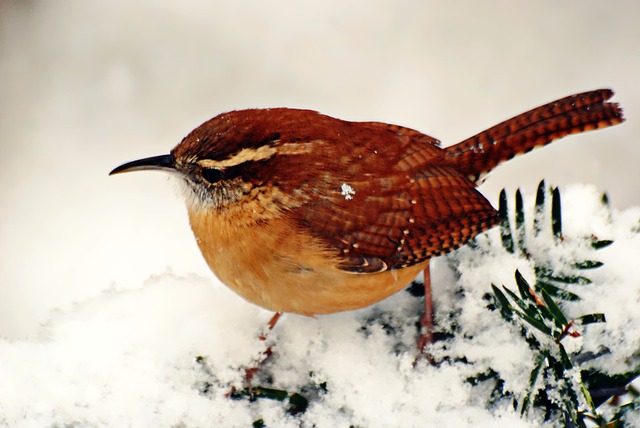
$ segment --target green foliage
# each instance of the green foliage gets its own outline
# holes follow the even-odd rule
[[[565,288],[569,284],[587,286],[593,282],[582,272],[601,267],[603,263],[593,259],[576,260],[572,263],[573,273],[555,273],[552,267],[537,259],[528,248],[528,242],[542,235],[548,194],[543,180],[538,187],[532,228],[533,236],[527,236],[522,194],[516,191],[514,221],[510,220],[505,190],[500,193],[501,241],[506,251],[523,255],[535,264],[535,282],[533,286],[516,270],[515,275],[517,293],[505,286],[499,287],[491,285],[495,304],[505,321],[520,325],[520,334],[528,343],[533,354],[534,365],[529,377],[529,390],[523,397],[512,397],[524,417],[534,408],[543,412],[546,421],[569,427],[585,427],[588,420],[600,426],[622,426],[626,413],[639,410],[640,400],[631,382],[640,375],[640,366],[626,373],[606,374],[596,368],[581,369],[581,364],[599,358],[579,351],[568,354],[562,342],[565,338],[581,336],[577,327],[606,321],[604,314],[594,313],[571,319],[562,309],[563,301],[577,301],[581,297]],[[561,198],[558,188],[551,188],[551,233],[558,245],[563,241]],[[612,416],[607,419],[597,410],[600,405],[625,394],[629,395],[633,401],[618,407]],[[591,247],[594,253],[613,242],[591,237]],[[493,394],[511,397],[509,393],[500,389]]]
[[[229,397],[237,400],[246,398],[252,401],[259,399],[268,399],[283,402],[288,402],[287,413],[294,415],[306,411],[309,403],[305,397],[298,393],[289,393],[288,391],[260,386],[256,387],[250,388],[244,388],[241,390],[234,390],[230,392]]]
[[[570,321],[555,301],[543,289],[541,301],[526,280],[516,271],[516,281],[519,291],[518,296],[506,287],[502,287],[509,298],[497,287],[492,286],[504,319],[511,322],[517,317],[530,326],[534,328],[551,340],[547,341],[539,340],[529,341],[536,362],[530,374],[529,391],[522,400],[520,409],[523,415],[529,411],[531,406],[543,405],[547,419],[557,419],[559,415],[575,426],[584,426],[584,418],[581,409],[583,402],[589,403],[590,411],[595,412],[595,407],[587,389],[575,375],[575,367],[561,342],[565,337],[580,335],[573,328],[575,324],[585,324],[585,319],[589,322],[605,322],[603,314],[592,314]],[[559,400],[549,397],[550,388],[554,388],[556,397],[563,397]],[[541,381],[546,385],[541,389],[537,388]],[[528,334],[525,329],[522,334]],[[509,303],[514,302],[516,306]]]
[[[303,413],[307,410],[309,403],[309,398],[313,399],[317,399],[318,395],[326,393],[326,383],[322,382],[316,382],[315,377],[313,373],[309,373],[309,383],[301,392],[290,392],[285,390],[264,386],[257,386],[247,387],[240,389],[230,388],[226,395],[229,399],[236,400],[246,400],[253,402],[261,399],[265,399],[280,402],[286,405],[286,413],[293,416]],[[199,382],[197,385],[201,394],[207,396],[211,394],[213,385],[219,383],[207,364],[207,359],[203,356],[197,356],[195,361],[203,376],[207,380]],[[266,427],[263,419],[259,418],[253,422],[253,427],[258,428],[262,428]]]

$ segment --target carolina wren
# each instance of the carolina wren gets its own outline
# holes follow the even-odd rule
[[[456,249],[498,222],[496,210],[476,188],[483,177],[501,162],[567,135],[610,126],[624,121],[621,107],[608,101],[614,92],[603,89],[566,97],[517,116],[450,147],[442,148],[438,140],[415,130],[378,122],[347,122],[312,111],[284,108],[239,110],[218,115],[190,132],[169,154],[129,162],[114,169],[111,174],[141,170],[162,170],[177,175],[184,185],[190,223],[203,256],[214,274],[225,284],[248,301],[273,311],[312,315],[358,309],[380,301],[406,287],[422,269],[428,271],[429,259]]]

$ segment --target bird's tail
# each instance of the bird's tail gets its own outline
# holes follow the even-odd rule
[[[618,103],[607,102],[615,93],[608,89],[600,89],[566,97],[518,115],[461,142],[455,145],[445,148],[445,160],[473,181],[480,182],[482,178],[499,164],[521,154],[565,136],[615,125],[624,121],[622,110]]]

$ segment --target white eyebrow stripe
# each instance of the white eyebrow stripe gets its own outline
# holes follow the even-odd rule
[[[265,160],[277,155],[291,155],[308,153],[312,150],[314,145],[324,143],[321,139],[303,143],[287,143],[277,146],[271,146],[267,145],[256,148],[245,148],[228,158],[222,160],[204,159],[198,160],[196,163],[205,168],[223,169],[239,165],[243,163]]]
[[[234,166],[251,161],[258,161],[267,159],[275,155],[279,151],[274,147],[266,146],[262,146],[256,149],[254,148],[244,148],[229,158],[221,160],[203,159],[196,162],[204,168],[211,168],[222,169]]]

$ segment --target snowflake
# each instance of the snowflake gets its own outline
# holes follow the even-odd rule
[[[344,199],[349,200],[353,199],[353,195],[356,193],[354,189],[349,184],[343,183],[341,186],[341,194],[346,198]]]

